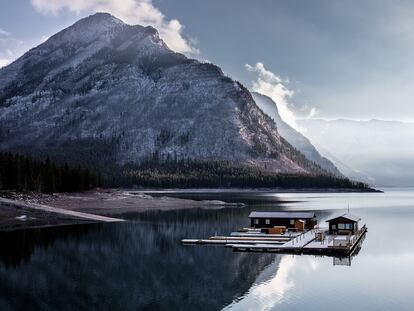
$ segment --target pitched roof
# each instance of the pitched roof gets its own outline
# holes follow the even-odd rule
[[[305,219],[309,219],[315,217],[315,213],[313,212],[260,212],[252,211],[248,217],[251,218],[286,218]]]
[[[357,216],[345,213],[345,214],[338,216],[332,217],[326,220],[326,222],[328,222],[335,219],[340,218],[345,218],[349,220],[357,222],[361,220],[361,218]]]

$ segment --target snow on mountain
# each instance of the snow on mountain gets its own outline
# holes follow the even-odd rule
[[[258,106],[269,116],[276,122],[279,134],[288,141],[291,145],[297,149],[302,153],[310,160],[314,162],[320,166],[327,171],[333,174],[338,176],[342,176],[341,173],[331,161],[321,155],[318,151],[306,137],[286,123],[282,119],[278,111],[277,104],[269,97],[262,94],[256,92],[252,92],[253,98]]]
[[[53,36],[42,44],[32,49],[10,65],[0,70],[0,149],[27,152],[38,155],[48,155],[64,161],[102,165],[138,162],[151,158],[164,159],[172,158],[229,160],[237,164],[255,165],[274,171],[310,173],[326,173],[321,168],[308,160],[280,136],[275,123],[257,107],[249,92],[239,83],[225,76],[219,67],[187,58],[170,50],[153,27],[131,26],[106,13],[97,13],[78,22]]]

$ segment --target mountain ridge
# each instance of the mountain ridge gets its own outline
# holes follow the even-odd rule
[[[287,124],[281,117],[278,111],[277,104],[269,97],[258,92],[251,92],[254,100],[259,107],[276,122],[280,135],[286,139],[291,145],[297,149],[302,153],[310,160],[314,162],[320,166],[327,171],[337,176],[343,176],[337,167],[329,160],[325,157],[322,156],[319,152],[313,145],[308,138]]]
[[[108,13],[98,13],[81,20],[52,36],[45,42],[30,50],[10,65],[0,69],[0,149],[57,157],[66,161],[94,163],[103,166],[111,164],[121,165],[153,158],[163,159],[174,158],[227,160],[240,164],[257,166],[271,171],[310,174],[328,174],[325,170],[307,159],[280,136],[275,123],[257,107],[248,90],[238,82],[226,77],[218,66],[188,58],[169,49],[153,27],[129,26]]]

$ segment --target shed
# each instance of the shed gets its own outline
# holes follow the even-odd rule
[[[301,219],[297,220],[295,220],[295,227],[297,231],[301,232],[305,231],[306,227],[306,221],[305,221]]]
[[[291,229],[296,228],[304,228],[301,230],[308,229],[306,230],[312,229],[316,224],[316,216],[314,212],[260,212],[252,211],[249,216],[251,223],[251,227],[256,228],[272,228],[276,226],[284,226]]]
[[[359,221],[362,219],[357,216],[349,214],[342,214],[344,215],[337,216],[326,220],[329,224],[329,234],[348,235],[354,235],[359,229]]]

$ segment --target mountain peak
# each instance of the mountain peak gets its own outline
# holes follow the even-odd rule
[[[46,48],[55,48],[63,46],[66,48],[84,49],[87,45],[103,47],[112,42],[114,38],[118,38],[117,43],[125,42],[140,41],[144,38],[149,37],[152,45],[156,48],[161,47],[165,49],[167,47],[160,37],[158,32],[153,26],[131,25],[127,24],[116,17],[108,13],[97,13],[81,19],[72,25],[54,35],[48,40],[44,44],[40,45]]]
[[[28,52],[18,60],[0,71],[0,150],[9,150],[41,155],[60,156],[60,160],[68,162],[106,166],[108,162],[121,165],[146,161],[150,159],[161,161],[169,159],[196,160],[224,160],[246,165],[252,165],[273,171],[321,174],[326,173],[280,137],[275,123],[256,106],[248,90],[223,74],[220,68],[214,65],[201,63],[174,52],[167,47],[153,27],[131,26],[106,13],[98,13],[81,20],[53,36],[46,42]],[[107,156],[91,161],[97,149]]]
[[[253,91],[250,93],[254,96],[252,97],[260,98],[263,102],[267,102],[266,103],[269,107],[270,108],[275,111],[276,114],[280,114],[279,113],[277,105],[273,100],[273,99],[268,96],[258,92],[254,91]],[[259,106],[263,111],[263,107],[260,107],[260,104]]]
[[[117,25],[122,24],[120,25],[125,24],[123,21],[117,18],[109,13],[104,12],[100,12],[96,13],[81,19],[73,25],[80,24],[84,24],[82,25],[89,24],[98,23],[117,24]]]
[[[103,36],[107,37],[111,34],[117,29],[127,26],[124,22],[108,13],[97,13],[81,19],[69,27],[65,29],[51,37],[48,41],[57,43],[58,44],[62,42],[68,43],[75,42],[84,43],[88,42],[93,41]]]

